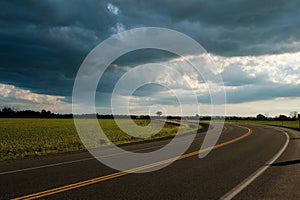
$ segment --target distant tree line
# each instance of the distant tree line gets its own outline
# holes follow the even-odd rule
[[[297,112],[293,111],[295,112],[291,112],[290,115],[291,116],[288,116],[281,114],[277,116],[273,117],[275,118],[266,117],[266,116],[262,114],[258,114],[256,117],[257,120],[268,120],[283,121],[293,121],[297,120]]]
[[[50,112],[52,111],[47,111],[44,109],[39,112],[40,111],[26,110],[18,111],[12,108],[8,107],[4,107],[0,112],[0,118],[71,118],[74,116],[71,114],[57,114]]]
[[[23,110],[19,111],[13,108],[8,107],[4,107],[0,112],[0,118],[73,118],[73,114],[63,114],[53,113],[44,109],[40,111],[27,110]],[[132,116],[124,115],[112,115],[98,114],[97,112],[96,116],[95,114],[85,114],[75,115],[76,118],[88,118],[86,119],[98,117],[96,118],[101,119],[129,119],[127,118],[136,119],[150,119],[150,115],[130,115]],[[167,116],[167,119],[175,119],[179,120],[182,118],[179,116]],[[159,116],[151,116],[151,118],[159,118]]]
[[[73,114],[63,114],[53,113],[44,109],[40,111],[26,110],[19,111],[9,107],[4,107],[0,112],[0,118],[73,118]],[[255,117],[249,117],[229,116],[217,116],[212,119],[229,120],[273,120],[284,121],[282,120],[288,121],[297,120],[297,111],[292,111],[289,116],[284,115],[280,115],[273,118],[266,116],[262,114],[259,114]],[[157,116],[143,115],[110,115],[100,114],[85,114],[75,115],[76,118],[95,118],[95,115],[99,119],[130,119],[128,118],[135,119],[148,119],[152,118],[161,119],[161,113],[157,113],[156,112]],[[183,117],[179,116],[166,116],[166,119],[173,120],[211,120],[212,118],[211,116],[200,116],[197,114],[194,116],[187,116]]]

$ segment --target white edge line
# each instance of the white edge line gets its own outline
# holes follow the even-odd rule
[[[85,159],[81,159],[70,161],[68,161],[56,163],[44,165],[33,167],[25,168],[14,170],[7,171],[3,172],[0,172],[0,175],[10,174],[20,172],[28,171],[44,168],[57,166],[61,165],[74,163],[79,162],[95,159],[96,158],[83,158]]]
[[[21,172],[34,170],[39,169],[52,167],[69,164],[85,161],[96,159],[98,158],[96,157],[92,157],[90,158],[86,158],[74,160],[62,162],[50,164],[33,167],[24,168],[20,169],[7,171],[1,172],[0,171],[0,175],[4,175],[9,174]],[[137,152],[146,150],[153,149],[165,146],[164,143],[163,145],[159,145],[145,148],[134,150],[133,151],[133,152]],[[111,154],[103,156],[104,157],[117,156],[115,155],[125,154],[123,153],[114,153],[116,154]],[[180,143],[186,140],[182,140],[174,143],[175,144]],[[195,140],[201,139],[199,138],[195,138]],[[225,131],[227,129],[226,127]]]
[[[250,184],[257,178],[277,160],[285,150],[287,147],[289,143],[290,138],[287,132],[285,131],[281,131],[285,134],[286,138],[286,141],[284,145],[279,152],[274,155],[266,164],[261,167],[256,171],[239,184],[235,187],[220,198],[219,200],[230,200],[236,196],[238,194]]]
[[[7,171],[3,172],[0,172],[0,175],[10,174],[20,172],[29,171],[39,169],[52,167],[69,164],[80,162],[97,159],[97,157],[89,157],[91,158],[86,158],[74,160],[62,162],[50,164],[33,167],[24,168],[20,169]],[[154,148],[157,148],[162,146],[164,145],[157,145],[159,146],[155,146],[141,149],[135,150],[132,152],[137,152]],[[125,153],[115,153],[113,154],[105,155],[102,157],[109,157],[119,155]]]
[[[97,159],[97,157],[93,157],[89,158],[86,158],[74,160],[62,162],[50,164],[33,167],[24,168],[20,169],[7,171],[1,172],[0,171],[0,175],[4,175],[9,174],[21,172],[34,170],[39,169],[52,167],[69,164],[85,161]],[[163,143],[162,145],[160,145],[149,147],[144,148],[135,150],[132,151],[134,152],[138,152],[146,150],[153,149],[165,146]],[[123,152],[121,153],[115,153],[107,155],[101,156],[104,157],[109,157],[118,155],[123,154],[125,153]],[[172,144],[177,144],[185,141],[187,140],[183,140],[179,141]],[[201,138],[199,138],[194,139],[197,140]]]

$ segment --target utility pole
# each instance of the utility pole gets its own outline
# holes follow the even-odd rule
[[[300,129],[300,114],[298,114],[299,127]]]

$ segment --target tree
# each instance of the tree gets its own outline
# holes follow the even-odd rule
[[[263,120],[267,118],[263,115],[261,114],[260,114],[259,114],[256,116],[257,120]]]
[[[1,116],[2,115],[4,117],[12,117],[16,114],[15,113],[14,109],[13,109],[9,107],[7,107],[5,106],[2,110]]]
[[[288,118],[286,115],[280,114],[278,117],[279,120],[287,120]]]
[[[160,117],[162,114],[162,112],[161,111],[157,111],[156,114],[157,115]]]

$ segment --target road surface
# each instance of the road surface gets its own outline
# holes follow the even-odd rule
[[[197,154],[206,132],[198,133],[193,143],[183,157],[170,165],[157,171],[139,174],[118,172],[102,164],[91,156],[88,152],[67,153],[0,162],[0,199],[32,199],[36,198],[49,199],[150,199],[260,199],[300,199],[299,185],[300,181],[300,134],[292,130],[275,127],[259,125],[239,125],[226,123],[224,129],[216,147],[205,158],[199,159]],[[168,143],[171,139],[166,139],[146,143],[123,146],[124,149],[137,152],[153,151]]]

